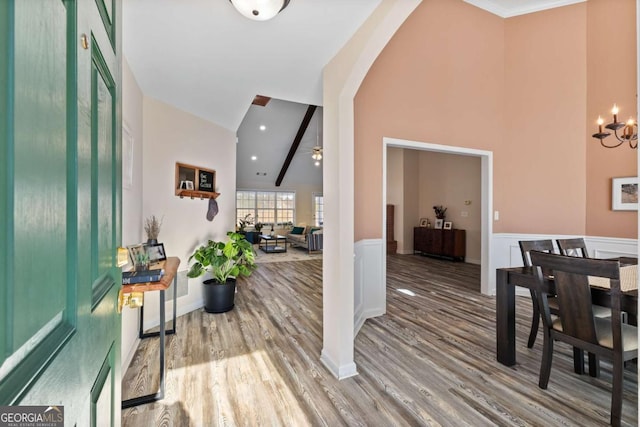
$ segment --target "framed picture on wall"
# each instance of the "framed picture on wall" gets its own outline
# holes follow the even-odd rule
[[[442,229],[443,227],[444,220],[442,219],[436,219],[434,228],[437,229]]]
[[[446,230],[451,230],[452,228],[452,222],[448,221],[446,222],[444,222],[444,224],[443,228]]]
[[[612,210],[617,210],[638,211],[638,177],[625,177],[623,178],[612,178]]]
[[[428,225],[428,218],[420,218],[420,227],[427,227]]]

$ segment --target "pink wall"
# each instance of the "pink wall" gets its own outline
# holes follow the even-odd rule
[[[588,70],[587,25],[596,8],[601,9],[606,0],[591,0],[589,8],[583,3],[505,20],[458,0],[425,0],[398,31],[374,64],[355,97],[355,240],[381,237],[381,191],[374,183],[381,183],[382,137],[391,137],[488,150],[494,153],[494,209],[500,211],[500,221],[494,222],[494,232],[580,234],[594,235],[596,228],[588,226],[598,211],[604,211],[606,219],[593,220],[604,226],[597,234],[636,238],[635,226],[618,233],[605,224],[617,221],[618,212],[605,211],[606,205],[591,213],[592,173],[589,159],[602,157],[601,151],[593,153],[587,117],[587,81]],[[621,176],[598,164],[599,176]],[[629,61],[635,62],[635,55],[628,53]],[[599,198],[610,198],[610,189],[607,194]],[[636,92],[634,84],[627,90]]]
[[[586,170],[585,117],[586,107],[586,3],[505,19],[505,86],[506,100],[504,132],[504,143],[495,153],[494,209],[500,210],[500,221],[495,224],[494,232],[507,232],[563,234],[584,234],[586,217]]]
[[[596,121],[599,114],[608,124],[612,119],[610,111],[613,104],[617,103],[621,111],[618,119],[625,121],[631,116],[637,118],[636,89],[637,64],[636,59],[637,52],[636,39],[635,0],[589,0],[587,4],[588,45],[587,56],[588,71],[587,82],[587,137],[587,215],[586,234],[596,236],[627,237],[637,237],[637,212],[625,211],[611,211],[611,178],[637,176],[637,152],[624,145],[612,150],[601,147],[598,141],[590,136],[596,131]],[[611,143],[614,137],[610,136],[606,142]]]
[[[374,63],[362,84],[354,101],[355,129],[355,199],[355,240],[381,237],[382,175],[382,140],[383,136],[443,144],[478,148],[495,149],[501,145],[504,103],[503,25],[502,19],[461,1],[441,0],[425,0],[404,23]]]

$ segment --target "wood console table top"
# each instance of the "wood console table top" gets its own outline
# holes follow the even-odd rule
[[[166,261],[162,261],[154,268],[160,268],[164,269],[164,274],[160,281],[143,283],[131,284],[122,285],[122,293],[140,292],[144,292],[156,290],[166,290],[171,284],[177,273],[178,266],[180,265],[180,259],[177,257],[168,257]]]

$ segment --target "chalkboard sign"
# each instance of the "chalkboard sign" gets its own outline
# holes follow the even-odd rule
[[[199,173],[199,190],[207,192],[213,192],[215,191],[214,187],[215,183],[215,172],[211,172],[200,170]]]

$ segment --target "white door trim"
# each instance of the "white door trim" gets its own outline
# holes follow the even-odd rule
[[[387,189],[387,147],[393,147],[452,154],[473,156],[481,158],[481,292],[486,295],[491,295],[491,249],[493,196],[493,152],[469,148],[436,144],[431,143],[384,137],[383,142],[382,189],[382,242],[386,241],[386,211]],[[386,251],[384,251],[383,258],[382,283],[386,283]]]

